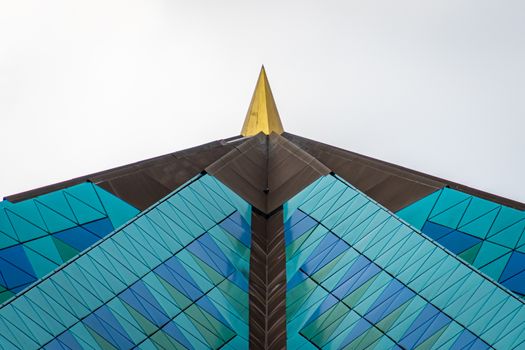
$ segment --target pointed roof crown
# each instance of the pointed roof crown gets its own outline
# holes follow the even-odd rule
[[[260,73],[252,99],[247,113],[241,133],[242,136],[253,136],[261,132],[262,132],[268,135],[274,132],[281,135],[284,131],[271,90],[264,67],[264,65],[261,69]]]

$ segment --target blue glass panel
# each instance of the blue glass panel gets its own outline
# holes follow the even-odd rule
[[[481,241],[481,239],[462,233],[458,231],[453,231],[445,236],[439,239],[438,242],[453,252],[453,253],[458,254],[472,247]]]
[[[205,234],[195,241],[189,245],[187,249],[196,256],[198,257],[225,277],[234,272],[234,268],[222,251],[208,234]]]
[[[54,340],[46,345],[45,349],[48,350],[69,350],[68,347],[67,347],[62,344],[56,339],[54,339]]]
[[[81,348],[81,346],[74,336],[72,335],[70,331],[66,331],[56,338],[58,340],[63,344],[71,349],[77,349]]]
[[[27,285],[35,281],[36,277],[23,249],[21,246],[17,246],[0,250],[0,268],[2,280],[2,286],[7,289],[11,289],[15,293],[19,291],[14,289],[22,287],[23,288]]]
[[[162,310],[158,302],[148,290],[142,281],[139,281],[131,287],[125,290],[119,297],[119,298],[127,303],[138,311],[153,323],[159,326],[168,321],[168,317]]]
[[[187,349],[194,349],[193,345],[192,344],[184,335],[176,324],[172,322],[167,323],[162,329],[165,332],[175,339]]]
[[[173,286],[178,290],[194,301],[200,297],[203,293],[199,288],[196,283],[193,279],[184,268],[175,256],[164,264],[160,266],[155,269],[155,273],[159,275]]]
[[[451,350],[470,349],[470,346],[475,342],[476,338],[472,333],[467,330],[464,330],[456,340],[453,345],[452,344]]]
[[[304,264],[302,268],[305,273],[312,275],[343,252],[348,249],[348,244],[338,238],[332,234],[326,234],[322,241],[316,248],[309,258]]]
[[[513,276],[525,270],[525,254],[518,252],[514,251],[511,255],[509,260],[508,260],[507,264],[500,277],[500,281],[504,281]]]
[[[303,272],[302,271],[298,271],[288,282],[287,285],[287,289],[291,290],[292,289],[299,285],[303,282],[309,278],[309,276]]]
[[[522,272],[515,275],[502,282],[501,283],[505,286],[522,296],[525,295],[525,271],[522,271]]]
[[[246,246],[249,247],[251,242],[251,236],[250,227],[248,223],[247,223],[239,212],[236,212],[220,223],[220,225],[223,228],[240,241]]]
[[[285,223],[285,244],[287,245],[298,238],[309,230],[317,225],[317,222],[300,211],[298,210],[292,214],[289,222]]]
[[[0,250],[0,258],[9,264],[21,270],[30,275],[34,275],[32,267],[27,258],[22,246],[16,246]],[[3,273],[4,276],[7,275]]]
[[[365,316],[369,320],[375,324],[407,301],[414,297],[415,293],[410,290],[396,280],[392,280],[388,286],[374,302]]]
[[[333,294],[341,299],[345,297],[360,287],[367,282],[373,277],[377,275],[381,269],[374,264],[370,263],[364,267],[360,270],[355,272],[354,274],[347,272],[347,275],[344,277],[349,277],[338,287],[334,290]]]
[[[248,293],[249,289],[248,281],[246,277],[246,275],[239,271],[235,271],[235,272],[231,274],[228,276],[228,280],[232,282],[235,285],[246,293]]]
[[[423,310],[405,333],[405,334],[401,340],[401,344],[408,348],[413,348],[416,346],[417,342],[421,336],[432,323],[434,319],[438,316],[439,312],[435,307],[428,303]]]
[[[129,348],[133,345],[131,341],[127,336],[124,330],[106,306],[104,306],[83,320],[83,323],[88,326],[109,342],[114,346],[120,349],[125,349]]]
[[[360,319],[350,331],[343,342],[341,344],[341,348],[348,345],[349,344],[354,340],[361,335],[366,331],[371,328],[371,324],[364,319]]]
[[[206,295],[196,301],[197,305],[210,314],[215,318],[221,322],[227,327],[231,327],[230,323],[228,322],[224,316],[218,309],[212,300]]]
[[[107,234],[111,233],[114,229],[112,225],[110,220],[107,218],[87,223],[83,225],[82,226],[82,227],[98,236],[100,238],[104,238]]]
[[[324,300],[321,303],[318,308],[314,311],[305,325],[307,325],[311,322],[317,319],[336,304],[340,301],[332,295],[328,294]]]
[[[438,224],[428,221],[426,221],[423,226],[424,227],[420,230],[424,233],[436,241],[450,233],[454,231],[454,229]]]
[[[448,326],[452,321],[449,317],[444,314],[440,312],[433,319],[432,323],[428,326],[426,330],[420,337],[416,344],[416,346],[418,346],[440,331],[443,327]]]
[[[84,228],[79,226],[54,234],[54,236],[64,242],[73,247],[79,251],[81,251],[90,246],[96,243],[100,238]]]

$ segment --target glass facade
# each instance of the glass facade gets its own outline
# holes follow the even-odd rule
[[[0,258],[1,296],[10,299],[0,307],[0,349],[248,349],[250,342],[250,293],[251,205],[213,176],[201,174],[142,213],[96,185],[85,183],[17,203],[0,202]],[[335,174],[322,177],[284,203],[283,219],[286,265],[286,320],[287,346],[291,349],[516,349],[525,347],[525,313],[523,300],[508,290],[522,295],[524,212],[446,188],[432,194],[393,214]]]
[[[11,301],[0,309],[0,348],[90,349],[173,348],[207,349],[212,348],[239,349],[248,347],[248,290],[251,208],[246,202],[211,176],[203,175],[193,180],[100,241]]]
[[[455,190],[448,188],[444,188],[414,203],[398,212],[399,216],[447,249],[521,297],[525,297],[525,212],[502,205]]]
[[[26,288],[104,237],[118,227],[138,214],[138,210],[101,188],[91,183],[84,183],[16,203],[5,201],[0,202],[0,304]]]
[[[416,230],[344,181],[330,174],[315,182],[285,204],[285,222],[287,290],[287,327],[289,348],[380,349],[454,349],[519,348],[525,346],[525,311],[523,302]]]

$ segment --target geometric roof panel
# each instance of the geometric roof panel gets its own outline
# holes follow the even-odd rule
[[[522,297],[525,295],[525,243],[525,211],[512,208],[452,189],[444,188],[406,207],[396,214],[400,217],[491,278]]]
[[[165,348],[246,348],[248,335],[248,284],[250,232],[250,206],[214,178],[206,174],[193,180],[61,267],[0,309],[0,323],[3,330],[0,336],[1,348],[129,348],[135,346]]]
[[[0,202],[0,304],[26,288],[82,251],[105,237],[109,233],[135,216],[139,211],[114,195],[95,185],[87,182],[16,203],[6,201]]]
[[[315,182],[285,204],[285,230],[288,290],[287,296],[288,348],[368,348],[372,349],[401,348],[510,348],[523,346],[525,339],[525,306],[523,302],[416,230],[382,207],[354,187],[337,177],[328,175]]]

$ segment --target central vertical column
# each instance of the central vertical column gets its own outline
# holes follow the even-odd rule
[[[250,266],[250,285],[249,289],[250,305],[249,311],[250,315],[250,349],[286,349],[286,266],[283,215],[282,206],[269,215],[264,214],[256,210],[252,211],[252,236]]]
[[[206,172],[215,177],[252,205],[252,237],[249,280],[249,340],[251,349],[286,349],[286,264],[283,213],[283,204],[321,176],[328,174],[330,170],[310,155],[278,134],[273,133],[269,136],[259,133],[238,145],[230,152],[206,168]]]

